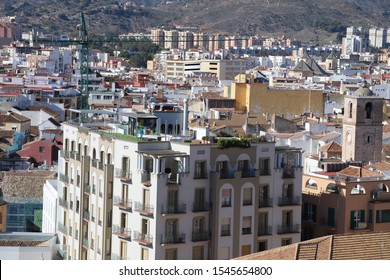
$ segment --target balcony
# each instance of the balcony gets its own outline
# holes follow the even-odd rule
[[[59,176],[60,181],[64,183],[67,183],[68,185],[69,181],[69,176],[62,173],[60,173]]]
[[[124,239],[130,241],[131,241],[131,229],[118,226],[119,225],[113,225],[112,230],[112,234],[117,235],[119,238]]]
[[[89,194],[91,193],[91,186],[90,185],[86,185],[84,188],[84,193]]]
[[[70,157],[70,151],[62,150],[60,152],[60,156],[63,157],[63,158],[68,160]]]
[[[211,207],[210,208],[210,203],[208,202],[194,202],[193,206],[193,210],[191,211],[196,212],[209,212]]]
[[[86,209],[84,209],[83,212],[83,219],[87,221],[91,220],[90,219],[90,212]]]
[[[170,205],[164,205],[162,206],[162,210],[161,214],[163,215],[176,214],[181,214],[186,213],[186,204],[174,204]]]
[[[80,154],[74,151],[73,151],[71,152],[70,153],[70,158],[74,159],[72,160],[80,161],[81,157]]]
[[[148,215],[149,216],[154,214],[154,206],[148,205],[149,204],[144,204],[139,202],[135,202],[134,207],[134,211],[138,212],[144,215]]]
[[[278,205],[281,206],[296,205],[300,205],[301,203],[301,196],[297,196],[295,197],[280,197],[279,200]]]
[[[271,173],[270,169],[260,169],[259,171],[259,175],[262,176],[267,176],[271,175]]]
[[[171,234],[165,235],[167,234],[161,235],[161,245],[172,244],[176,244],[185,243],[185,234],[183,233],[179,234]]]
[[[97,168],[95,169],[103,170],[104,168],[104,164],[102,163],[97,159],[93,159],[92,162],[92,167]]]
[[[180,174],[168,174],[167,179],[167,185],[180,185]]]
[[[84,246],[88,248],[89,246],[89,242],[88,238],[84,236],[82,240],[83,247]]]
[[[295,178],[295,171],[293,167],[291,168],[284,168],[283,171],[283,177],[281,178],[286,179],[291,178]]]
[[[222,226],[221,231],[221,236],[229,236],[231,235],[231,231],[230,228],[223,228]]]
[[[258,236],[261,236],[272,235],[272,226],[266,226],[260,225],[258,229]]]
[[[65,208],[66,209],[70,208],[69,207],[69,201],[68,201],[65,199],[60,197],[58,201],[59,201],[59,205]]]
[[[261,208],[272,207],[273,205],[273,199],[271,198],[260,198],[259,201],[259,208]]]
[[[219,179],[231,179],[235,178],[234,173],[236,172],[225,171],[221,171],[217,173],[219,174]]]
[[[300,224],[295,224],[293,225],[278,225],[278,229],[277,233],[280,234],[297,233],[301,232],[300,231]]]
[[[132,210],[132,204],[133,206],[132,200],[128,199],[123,199],[117,196],[115,196],[114,199],[114,205],[120,208],[120,210],[127,211],[131,212]]]
[[[62,259],[66,260],[67,258],[67,246],[62,244],[63,245],[59,245],[58,249],[57,252],[58,250],[58,255],[62,257]]]
[[[141,183],[146,186],[151,186],[151,176],[150,172],[149,172],[145,170],[143,172],[142,170],[141,179]]]
[[[63,233],[63,234],[68,235],[69,231],[69,228],[63,224],[62,223],[58,223],[58,230]]]
[[[195,173],[194,178],[195,179],[207,179],[207,174],[206,172],[202,172],[200,173]]]
[[[153,242],[153,236],[149,234],[143,233],[141,233],[137,231],[133,233],[133,241],[137,242],[146,246],[150,246]]]
[[[129,260],[131,259],[126,256],[121,256],[117,254],[112,254],[111,260]]]
[[[132,173],[129,171],[124,170],[119,168],[116,168],[115,171],[115,177],[120,179],[123,182],[131,183],[132,181]]]
[[[192,239],[190,239],[194,242],[196,242],[209,241],[210,237],[208,236],[210,236],[208,231],[204,231],[202,232],[192,232]]]
[[[255,177],[256,175],[256,170],[252,169],[245,169],[247,170],[242,170],[241,173],[241,178],[248,178]]]

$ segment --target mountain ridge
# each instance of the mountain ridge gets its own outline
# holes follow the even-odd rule
[[[386,27],[380,25],[390,20],[390,8],[380,0],[324,0],[320,1],[298,0],[243,0],[239,1],[229,0],[220,1],[190,0],[163,1],[159,0],[135,0],[131,2],[123,0],[114,1],[110,0],[83,0],[79,1],[71,0],[37,0],[32,3],[24,0],[2,0],[0,4],[0,16],[17,16],[17,21],[27,28],[35,28],[39,27],[48,32],[77,34],[76,26],[79,22],[80,11],[84,12],[90,33],[101,34],[119,34],[131,32],[145,32],[149,29],[162,26],[169,27],[176,21],[186,22],[203,30],[228,34],[256,35],[284,35],[301,40],[315,40],[320,41],[335,40],[338,33],[345,32],[346,27],[351,25],[362,26],[368,28],[373,26]]]

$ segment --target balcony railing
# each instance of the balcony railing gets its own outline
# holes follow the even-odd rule
[[[139,202],[135,202],[134,205],[134,211],[136,211],[146,215],[153,215],[154,211],[154,206],[145,204]]]
[[[137,231],[133,233],[133,241],[135,241],[145,245],[149,245],[153,243],[153,237],[152,235],[143,233]]]
[[[295,178],[295,173],[294,168],[290,168],[290,169],[285,168],[283,171],[283,178]]]
[[[230,236],[231,235],[231,231],[230,228],[222,228],[221,231],[221,236]]]
[[[195,173],[194,178],[195,179],[207,179],[207,174],[206,172],[202,172],[200,173]]]
[[[167,182],[168,186],[170,184],[179,185],[180,183],[180,174],[169,174],[167,177]]]
[[[117,196],[115,196],[114,199],[114,205],[119,207],[122,210],[128,211],[132,211],[132,204],[133,206],[132,200],[128,199],[123,199]]]
[[[205,231],[201,232],[192,232],[192,239],[191,239],[193,242],[208,241],[210,237],[208,236],[210,236],[208,231]]]
[[[87,237],[83,237],[82,243],[84,247],[85,245],[88,249],[89,243],[89,241]]]
[[[63,244],[61,245],[59,245],[58,249],[58,253],[65,261],[67,258],[67,246]]]
[[[271,198],[260,198],[259,201],[259,208],[268,207],[272,207],[273,205],[273,199]]]
[[[66,159],[69,159],[70,155],[70,151],[62,150],[60,152],[60,156]]]
[[[228,171],[222,171],[218,172],[219,174],[219,178],[222,179],[230,179],[234,178],[234,172]]]
[[[86,185],[84,189],[84,192],[88,194],[92,193],[91,192],[91,186],[90,185]]]
[[[123,181],[131,181],[132,179],[132,173],[129,171],[124,170],[119,168],[116,168],[115,171],[115,177],[119,178]]]
[[[272,235],[272,226],[259,226],[258,231],[258,236]]]
[[[90,212],[86,209],[84,209],[83,212],[83,218],[87,221],[91,220],[90,219]]]
[[[170,214],[179,214],[186,213],[186,204],[179,204],[175,205],[162,205],[162,213],[163,215]]]
[[[112,229],[112,233],[123,239],[130,240],[131,240],[131,236],[132,232],[131,229],[118,226],[119,225],[113,225]]]
[[[262,176],[266,176],[271,175],[271,173],[270,169],[260,169],[259,171],[259,175]]]
[[[93,167],[97,169],[103,170],[104,168],[104,164],[102,163],[97,159],[93,159],[92,162],[92,167]]]
[[[143,183],[145,185],[149,185],[151,184],[150,180],[151,182],[151,176],[150,172],[144,171],[143,171],[141,175],[141,183]]]
[[[252,232],[251,228],[242,228],[242,234],[245,235],[253,233]]]
[[[131,259],[126,256],[121,256],[117,254],[112,254],[112,255],[111,259],[114,260],[129,260]]]
[[[255,177],[256,175],[256,171],[253,169],[245,169],[247,170],[242,170],[241,173],[241,178],[246,178]]]
[[[185,243],[185,233],[181,233],[179,234],[167,234],[161,235],[161,244],[176,244]]]
[[[293,225],[278,225],[278,234],[297,233],[301,232],[300,231],[300,224],[295,224]]]
[[[68,235],[69,231],[69,228],[63,224],[62,223],[58,223],[58,230],[64,234]]]
[[[193,212],[206,212],[210,211],[210,203],[208,202],[194,202],[193,205]]]
[[[279,200],[278,204],[279,206],[294,205],[300,205],[301,203],[301,196],[296,196],[294,197],[280,197]]]
[[[69,208],[69,201],[65,200],[65,199],[60,197],[58,201],[59,201],[59,205],[67,209]]]
[[[60,173],[59,176],[60,181],[64,183],[69,183],[69,176],[62,173]]]

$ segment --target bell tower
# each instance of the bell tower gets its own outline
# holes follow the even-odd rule
[[[352,95],[345,96],[344,103],[343,132],[342,155],[342,161],[360,161],[367,163],[370,161],[381,161],[382,143],[383,99],[375,96],[373,92],[365,84],[364,86],[355,91]]]

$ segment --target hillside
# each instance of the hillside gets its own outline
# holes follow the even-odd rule
[[[131,2],[124,0],[113,1],[109,0],[37,0],[33,1],[17,0],[1,0],[0,5],[0,16],[7,15],[11,16],[16,15],[18,19],[27,29],[40,27],[45,30],[55,33],[65,33],[76,34],[75,26],[78,24],[80,11],[84,12],[90,33],[105,34],[114,34],[144,31],[152,27],[169,26],[175,21],[186,22],[192,26],[197,26],[202,30],[225,33],[256,34],[273,35],[282,34],[306,41],[314,38],[322,41],[335,40],[337,32],[344,32],[346,27],[352,25],[370,27],[374,26],[385,27],[382,23],[388,23],[390,18],[390,7],[382,0],[239,0],[210,1],[203,0],[176,0],[172,1],[150,0],[135,0]]]

